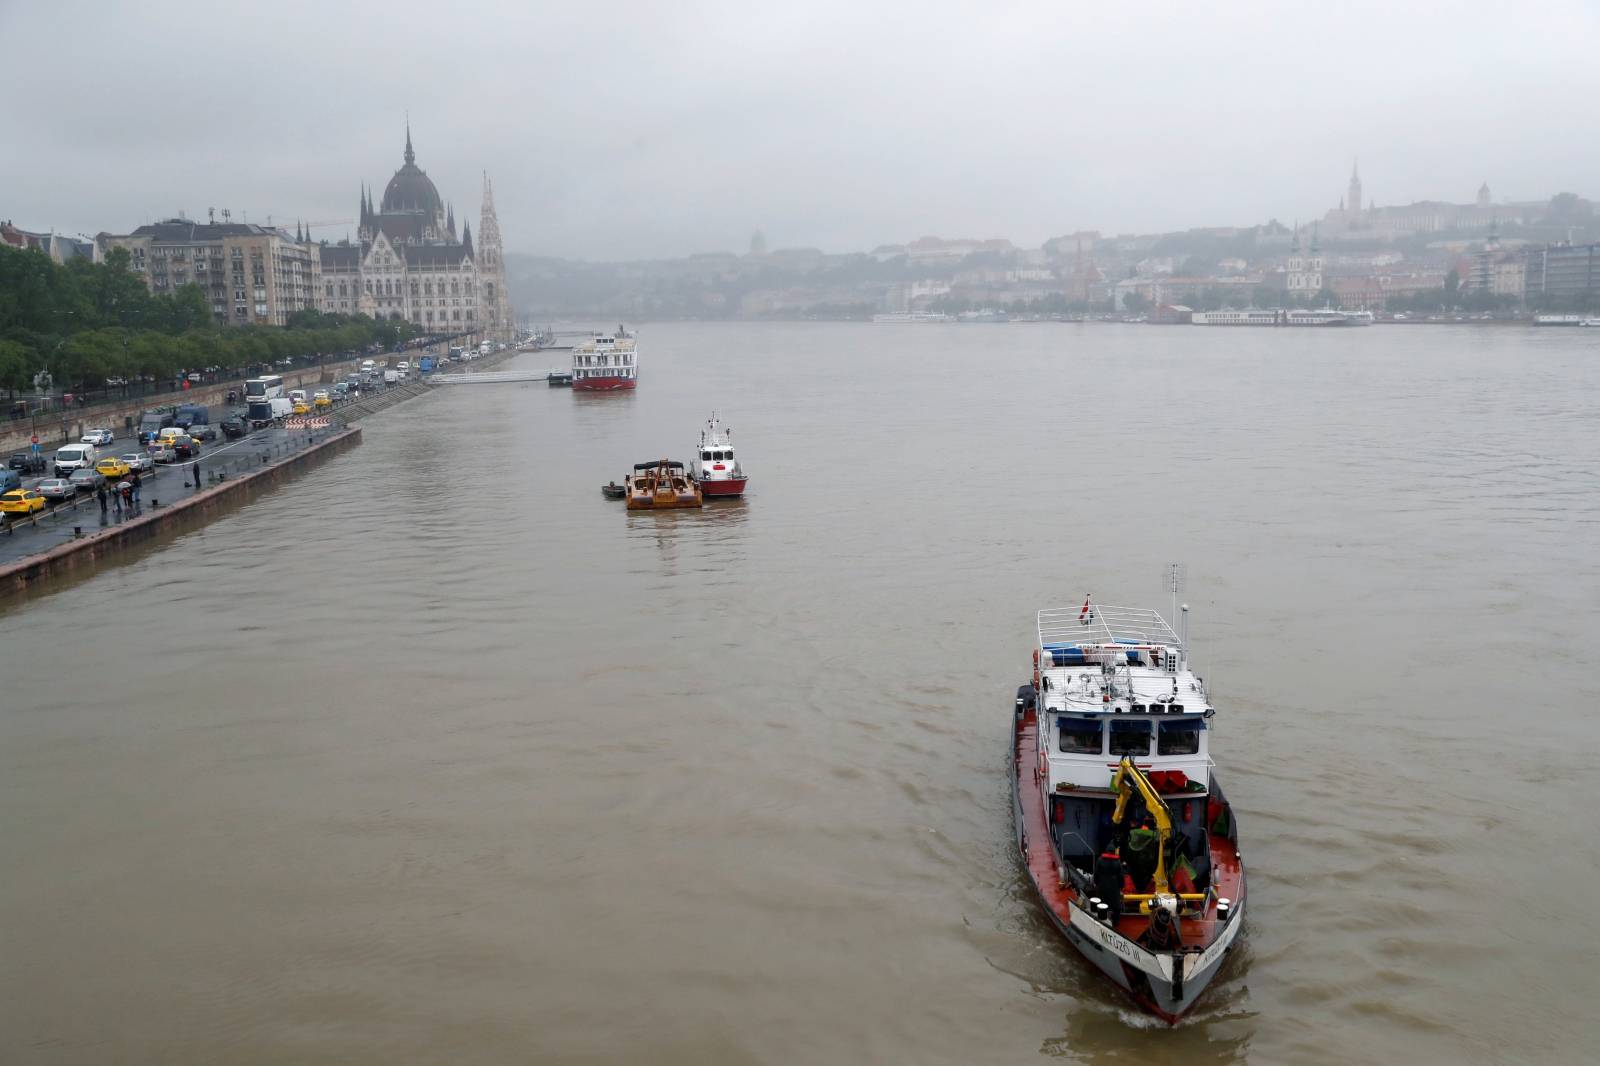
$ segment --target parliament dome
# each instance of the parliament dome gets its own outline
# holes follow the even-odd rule
[[[397,170],[385,189],[380,208],[381,213],[418,213],[433,217],[442,211],[442,201],[433,182],[414,162],[415,156],[408,128],[407,133],[403,166]]]

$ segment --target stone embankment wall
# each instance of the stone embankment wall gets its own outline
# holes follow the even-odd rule
[[[25,591],[48,580],[75,573],[92,571],[97,561],[157,536],[184,531],[204,524],[222,510],[240,505],[361,442],[361,428],[351,427],[286,460],[242,476],[229,479],[158,507],[147,507],[143,515],[102,530],[97,529],[76,540],[0,568],[0,597]]]

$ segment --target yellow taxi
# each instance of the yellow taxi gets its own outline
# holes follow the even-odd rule
[[[11,515],[25,515],[44,510],[47,504],[46,498],[36,491],[28,489],[17,489],[0,494],[0,513]]]
[[[166,427],[161,430],[157,437],[157,441],[169,447],[173,446],[177,438],[187,435],[186,431],[180,427]]]
[[[103,477],[110,481],[117,481],[129,476],[132,471],[130,465],[116,457],[107,457],[98,461],[95,465],[95,470]]]
[[[310,407],[303,401],[296,401],[293,406],[292,411],[294,415],[306,415],[310,413]]]
[[[328,392],[319,390],[313,395],[313,403],[318,409],[327,408],[332,406],[332,400]]]

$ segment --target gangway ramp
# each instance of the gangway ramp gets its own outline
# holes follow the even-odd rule
[[[539,381],[546,381],[550,375],[550,370],[509,370],[507,371],[487,371],[479,373],[452,373],[448,374],[432,373],[426,380],[432,384],[488,384]]]

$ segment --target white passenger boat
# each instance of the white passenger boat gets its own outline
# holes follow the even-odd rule
[[[1012,780],[1017,840],[1025,868],[1052,923],[1087,960],[1149,1013],[1174,1024],[1191,1008],[1218,972],[1241,932],[1246,886],[1234,816],[1214,772],[1209,746],[1215,714],[1202,680],[1189,667],[1187,642],[1155,611],[1095,605],[1086,599],[1081,607],[1039,611],[1032,681],[1019,689],[1015,700]]]
[[[573,346],[571,385],[574,391],[607,391],[636,389],[638,379],[636,339],[620,325],[615,333],[594,333],[591,338]]]

